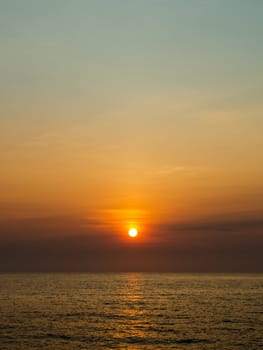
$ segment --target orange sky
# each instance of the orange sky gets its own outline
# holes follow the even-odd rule
[[[74,1],[65,5],[63,1],[36,4],[29,1],[24,2],[25,11],[21,11],[19,0],[1,5],[0,17],[3,29],[0,34],[3,54],[0,65],[1,76],[0,161],[0,241],[2,250],[10,249],[10,256],[3,260],[3,269],[16,270],[14,242],[25,242],[30,256],[33,237],[43,243],[44,257],[49,248],[41,241],[51,236],[55,239],[85,237],[87,241],[96,235],[96,252],[105,238],[110,240],[100,251],[119,247],[124,260],[128,227],[137,226],[140,233],[134,246],[155,245],[149,253],[151,264],[143,265],[143,256],[134,270],[190,270],[195,267],[194,251],[204,256],[199,269],[204,270],[219,239],[241,244],[237,253],[237,263],[229,258],[229,270],[257,270],[258,260],[248,265],[242,260],[243,245],[252,242],[246,254],[253,254],[263,241],[259,233],[263,209],[262,79],[259,73],[263,67],[261,2],[252,7],[248,3],[236,1],[230,10],[227,1],[206,3],[166,1],[163,5],[159,1],[125,2],[114,0],[116,7],[109,6],[107,1],[82,3],[76,8]],[[89,270],[89,263],[80,261],[74,266],[62,258],[61,269]],[[118,253],[111,254],[109,259],[112,270],[118,270]],[[193,242],[206,240],[207,230],[211,233],[208,246],[203,243],[203,250]],[[180,257],[188,243],[191,252],[189,259]],[[222,262],[231,249],[232,242],[222,250]],[[234,238],[226,238],[227,229],[235,233]],[[163,247],[159,256],[154,247],[159,244]],[[170,246],[174,246],[174,254],[165,252]],[[45,271],[45,265],[40,258],[39,268]],[[190,240],[181,233],[190,231]],[[165,263],[160,262],[165,255],[170,257]],[[132,263],[127,263],[126,270],[133,269]],[[61,246],[57,241],[54,245],[58,251]],[[90,258],[93,270],[96,261]],[[78,248],[72,255],[78,256]],[[52,270],[52,262],[46,269]],[[31,269],[25,263],[24,270]],[[213,269],[220,270],[220,264]]]

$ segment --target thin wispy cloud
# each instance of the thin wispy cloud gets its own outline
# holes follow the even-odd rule
[[[196,175],[205,170],[203,169],[205,168],[193,166],[177,165],[166,165],[168,166],[163,166],[163,167],[159,169],[154,172],[156,175],[165,176],[165,175],[180,174],[192,175]]]

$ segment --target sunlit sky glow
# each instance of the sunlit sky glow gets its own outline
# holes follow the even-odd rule
[[[193,0],[127,0],[53,1],[13,0],[0,2],[0,31],[1,49],[0,72],[0,159],[1,163],[0,182],[0,265],[2,270],[53,270],[102,271],[106,270],[189,271],[258,271],[262,265],[263,193],[263,113],[262,99],[263,43],[263,1]],[[131,225],[138,228],[140,238],[131,247],[127,232]],[[47,262],[44,256],[51,251],[54,256]]]

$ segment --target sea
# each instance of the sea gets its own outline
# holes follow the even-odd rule
[[[120,273],[90,274],[0,274],[0,350],[52,349],[56,350],[99,349],[217,349],[242,349],[246,350],[263,349],[263,275],[229,274],[188,274]]]

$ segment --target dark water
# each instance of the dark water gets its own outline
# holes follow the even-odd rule
[[[0,275],[0,350],[33,349],[72,349],[233,349],[263,349],[263,275],[188,275],[166,274],[29,274],[25,275]]]

